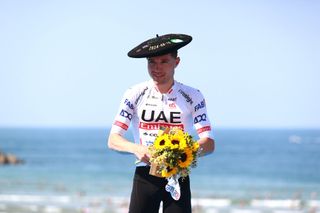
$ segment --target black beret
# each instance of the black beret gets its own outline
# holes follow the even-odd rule
[[[152,38],[140,44],[128,52],[128,56],[133,58],[137,58],[152,57],[166,54],[174,51],[177,50],[186,45],[192,41],[192,37],[188,35],[184,34],[165,34],[167,35],[158,36],[158,35],[154,38]]]

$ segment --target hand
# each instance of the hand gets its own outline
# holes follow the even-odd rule
[[[139,161],[139,162],[143,162],[147,164],[150,164],[150,156],[148,151],[148,147],[147,146],[139,145],[138,145],[136,150],[134,154],[135,154]]]

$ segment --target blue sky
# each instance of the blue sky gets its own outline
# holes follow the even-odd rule
[[[215,127],[292,128],[320,128],[320,59],[320,2],[315,0],[227,1],[203,0],[197,1],[152,1],[148,0],[134,1],[102,1],[97,0],[79,1],[1,0],[0,5],[0,102],[0,126],[8,126],[49,127],[53,126],[110,127],[123,93],[131,85],[149,79],[147,72],[145,59],[132,59],[127,57],[127,52],[141,42],[158,34],[175,33],[185,33],[193,36],[193,41],[180,51],[181,63],[176,71],[176,80],[198,88],[205,94],[211,121]]]

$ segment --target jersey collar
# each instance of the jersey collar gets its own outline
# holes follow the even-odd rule
[[[178,81],[174,80],[174,84],[173,85],[168,91],[166,94],[171,94],[176,90],[177,86],[177,82]],[[150,83],[156,91],[160,93],[160,92],[154,83],[153,80],[150,80]]]

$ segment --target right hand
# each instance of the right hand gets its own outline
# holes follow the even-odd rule
[[[136,149],[135,153],[134,153],[140,162],[143,162],[147,164],[150,164],[150,156],[148,151],[148,147],[146,146],[141,145],[137,145],[137,149]]]

